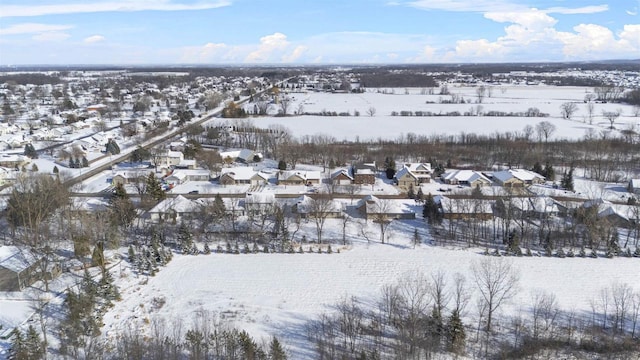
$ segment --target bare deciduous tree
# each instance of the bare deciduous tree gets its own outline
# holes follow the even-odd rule
[[[486,257],[486,258],[472,265],[472,271],[474,279],[481,296],[480,301],[486,305],[486,323],[485,330],[490,333],[491,330],[494,313],[503,303],[513,297],[517,291],[519,278],[520,277],[510,261],[497,257]]]
[[[370,107],[368,108],[366,113],[371,117],[375,116],[376,112],[376,108],[374,107]]]
[[[288,96],[284,95],[279,99],[279,103],[282,113],[282,115],[286,116],[288,113],[289,108],[291,104],[291,98]]]
[[[576,104],[572,102],[566,102],[562,104],[561,104],[560,108],[561,112],[561,115],[563,119],[570,119],[573,115],[578,109]]]
[[[602,113],[603,117],[607,119],[610,123],[610,129],[614,129],[614,123],[619,116],[621,115],[621,111],[619,110],[615,110],[617,111],[602,111]]]
[[[555,125],[548,121],[543,121],[541,122],[540,122],[536,125],[536,129],[538,136],[539,139],[545,138],[545,142],[548,142],[548,138],[554,133],[556,129]]]
[[[478,103],[482,103],[485,97],[487,92],[487,88],[483,85],[480,85],[480,86],[476,88],[477,101]]]

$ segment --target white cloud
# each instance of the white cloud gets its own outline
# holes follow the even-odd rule
[[[38,5],[10,5],[0,6],[0,17],[25,17],[49,15],[83,13],[110,12],[128,12],[154,10],[159,11],[203,10],[217,8],[231,5],[231,0],[221,0],[195,3],[191,4],[174,3],[170,1],[124,1],[119,1],[80,3],[54,4]]]
[[[556,7],[550,8],[543,10],[548,13],[571,14],[590,14],[602,12],[605,12],[609,10],[609,6],[605,4],[601,5],[595,5],[576,8]]]
[[[17,24],[0,30],[0,35],[14,35],[23,34],[42,33],[54,31],[62,31],[70,29],[75,26],[69,25],[54,25],[35,23],[23,23],[21,24]]]
[[[229,50],[230,47],[223,43],[214,43],[210,42],[202,46],[185,47],[177,50],[180,53],[178,62],[183,63],[209,63],[220,62],[223,58],[225,54],[225,50]]]
[[[105,37],[101,35],[94,35],[89,37],[88,37],[83,40],[84,43],[91,44],[101,42],[105,40]]]
[[[636,54],[640,53],[640,24],[630,25],[625,25],[622,32],[619,33],[617,39],[613,32],[609,29],[600,25],[592,24],[581,24],[574,27],[574,33],[564,32],[558,32],[558,39],[563,43],[563,53],[570,58],[600,58],[604,56],[611,58],[622,55],[629,54]]]
[[[62,32],[57,32],[53,31],[55,32],[46,32],[35,35],[31,38],[34,40],[44,42],[54,42],[61,41],[65,40],[70,37],[70,35],[66,33]]]
[[[484,14],[485,18],[498,22],[506,22],[518,24],[530,30],[538,31],[549,27],[553,27],[557,22],[557,20],[548,15],[543,11],[535,9],[531,9],[527,11],[515,12],[488,12]]]
[[[457,41],[455,49],[455,56],[459,58],[468,59],[488,60],[493,59],[501,59],[505,53],[505,49],[503,45],[497,42],[490,42],[485,39],[481,39],[477,40],[463,40]]]
[[[286,63],[290,63],[295,61],[299,59],[308,49],[308,47],[301,45],[299,45],[294,49],[292,53],[283,55],[282,57],[282,61]]]
[[[503,0],[418,0],[406,3],[408,6],[425,10],[438,10],[464,12],[479,12],[502,11],[514,11],[526,9],[526,7]]]
[[[281,33],[276,32],[276,33],[262,37],[260,40],[259,48],[253,51],[245,58],[245,62],[251,63],[260,62],[264,62],[270,59],[272,53],[277,50],[284,50],[289,44],[287,36]]]

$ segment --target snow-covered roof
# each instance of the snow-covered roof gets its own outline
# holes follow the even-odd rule
[[[635,189],[640,189],[640,178],[638,179],[631,179],[630,182],[632,188]]]
[[[295,176],[302,178],[304,180],[318,180],[321,178],[320,171],[305,171],[292,170],[288,171],[284,171],[279,173],[278,175],[278,179],[281,180],[286,180]]]
[[[314,212],[314,199],[306,195],[302,195],[297,202],[297,213],[309,213]],[[329,203],[322,207],[324,212],[335,213],[340,213],[343,209],[343,203],[335,199],[330,199]]]
[[[348,170],[344,169],[340,169],[340,170],[335,171],[331,174],[331,178],[333,179],[342,174],[343,175],[352,180],[353,180],[353,177],[350,175]]]
[[[193,212],[198,206],[198,204],[188,199],[181,195],[179,195],[174,198],[169,198],[162,201],[152,208],[149,212],[152,213],[165,213],[171,210],[175,211],[177,213],[184,213]]]
[[[492,205],[493,201],[489,200],[462,198],[450,198],[446,196],[439,197],[439,202],[441,205],[444,213],[465,214],[492,214],[493,210]]]
[[[432,171],[430,163],[406,163],[408,164],[404,164],[404,168],[408,168],[411,172],[430,172]]]
[[[538,196],[535,197],[512,198],[511,203],[514,207],[522,211],[531,211],[539,213],[553,213],[558,212],[559,208],[557,202],[551,198],[546,196]]]
[[[455,170],[447,172],[440,176],[444,180],[450,181],[455,180],[459,182],[466,182],[471,183],[479,179],[482,179],[491,184],[491,181],[481,173],[473,170]]]
[[[253,168],[249,167],[235,167],[231,168],[221,168],[221,176],[226,175],[236,180],[250,180],[257,172]]]
[[[0,246],[0,267],[2,267],[17,273],[21,272],[33,265],[38,259],[31,253],[16,246]]]
[[[493,175],[494,177],[502,182],[506,181],[512,178],[515,178],[525,182],[529,182],[537,178],[538,179],[544,180],[544,177],[541,175],[531,171],[523,169],[510,169],[508,170],[494,172]]]

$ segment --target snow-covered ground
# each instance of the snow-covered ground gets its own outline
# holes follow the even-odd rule
[[[294,114],[300,107],[305,113],[332,112],[349,112],[351,116],[300,116],[251,118],[257,126],[266,127],[271,124],[280,124],[290,129],[294,136],[321,134],[331,135],[340,140],[395,139],[403,134],[412,133],[420,135],[475,133],[487,135],[498,132],[522,132],[526,125],[534,126],[542,121],[549,121],[557,127],[551,138],[577,139],[584,136],[589,129],[597,132],[608,129],[610,124],[602,115],[602,111],[623,111],[613,126],[619,131],[631,127],[640,128],[640,118],[634,116],[630,105],[594,103],[593,120],[591,125],[588,116],[587,105],[584,101],[585,95],[593,92],[593,88],[581,87],[532,86],[495,86],[491,97],[485,97],[482,103],[477,103],[476,87],[449,86],[449,91],[466,99],[464,104],[441,104],[439,100],[449,100],[451,95],[420,95],[420,89],[408,89],[409,94],[405,94],[405,89],[386,89],[387,93],[380,92],[376,89],[369,89],[364,93],[357,94],[307,93],[292,93],[288,114]],[[391,116],[392,111],[419,111],[436,113],[461,112],[477,112],[479,107],[482,114],[490,111],[511,112],[525,112],[530,108],[536,108],[550,116],[545,118],[537,117],[443,116]],[[561,119],[560,106],[566,102],[576,102],[577,110],[570,120]],[[375,108],[375,115],[370,117],[367,113],[369,108]],[[353,116],[357,110],[361,116]]]
[[[313,359],[304,349],[296,347],[304,335],[304,323],[325,311],[331,311],[334,304],[344,298],[353,296],[374,301],[383,285],[392,284],[409,273],[443,271],[450,275],[461,273],[467,278],[469,286],[474,287],[470,270],[471,264],[482,259],[482,249],[464,249],[437,247],[424,244],[414,249],[410,243],[410,232],[396,223],[395,236],[389,244],[359,242],[339,253],[327,254],[217,254],[193,256],[178,255],[154,277],[137,277],[125,269],[121,275],[116,270],[124,300],[118,303],[105,317],[105,334],[111,337],[120,329],[130,326],[144,332],[149,331],[149,321],[157,317],[167,320],[182,319],[187,326],[201,309],[215,313],[236,327],[245,329],[258,338],[276,335],[283,339],[295,359]],[[638,290],[637,276],[640,271],[640,260],[635,258],[598,259],[584,258],[507,258],[520,273],[519,294],[503,309],[506,314],[528,309],[533,293],[542,290],[555,294],[562,310],[586,313],[590,312],[590,303],[602,289],[614,283],[626,283]],[[470,305],[467,322],[475,315]],[[163,307],[152,306],[164,302]]]

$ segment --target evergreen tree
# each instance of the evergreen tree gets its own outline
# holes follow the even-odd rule
[[[393,179],[396,173],[396,164],[394,159],[389,157],[387,157],[384,164],[385,168],[385,172],[387,179]]]
[[[46,349],[43,341],[33,325],[29,325],[26,335],[25,342],[25,346],[27,354],[27,359],[34,360],[41,359],[44,357]]]
[[[286,360],[287,356],[285,351],[283,347],[279,341],[276,337],[273,337],[271,343],[270,341],[269,347],[268,358],[271,360]]]
[[[540,163],[541,162],[536,161],[531,171],[541,175],[544,176],[544,171]]]
[[[283,171],[286,170],[287,166],[286,161],[282,160],[279,160],[278,165],[278,169]]]
[[[562,178],[561,183],[561,187],[570,191],[574,191],[573,171],[574,171],[573,167],[572,166],[568,172],[565,171]]]
[[[163,191],[160,183],[153,172],[150,172],[146,179],[146,186],[147,192],[154,200],[158,202],[166,198],[166,193]]]
[[[421,202],[424,200],[424,195],[422,189],[422,187],[419,187],[415,197],[416,202],[420,203]]]
[[[466,332],[459,313],[458,311],[454,310],[449,318],[446,328],[447,350],[456,354],[459,355],[463,354],[464,352],[466,340]]]
[[[187,226],[182,222],[179,227],[177,236],[178,244],[182,253],[187,254],[193,254],[194,245],[192,235],[190,231]]]
[[[16,327],[12,332],[13,337],[12,338],[10,353],[10,358],[17,360],[29,360],[25,342],[24,336],[21,331]]]
[[[81,167],[89,167],[89,163],[87,158],[84,156],[83,155],[82,160]]]
[[[120,153],[120,148],[118,144],[112,139],[110,139],[107,143],[105,148],[105,152],[114,155],[116,155]]]
[[[555,179],[555,171],[549,162],[548,160],[545,164],[544,172],[542,175],[549,181],[554,181]]]
[[[440,224],[442,220],[442,216],[439,210],[439,206],[435,202],[433,197],[430,193],[425,197],[425,202],[423,208],[423,215],[424,219],[428,220],[431,225]]]
[[[38,168],[36,164],[34,164],[36,163],[32,164],[31,171],[34,172],[38,172],[39,169]]]
[[[218,219],[223,218],[226,213],[226,207],[222,198],[221,197],[219,193],[217,193],[214,199],[213,213],[214,217],[214,218]]]
[[[32,159],[36,159],[38,158],[38,154],[33,145],[34,144],[29,143],[25,145],[24,154],[26,156]]]
[[[59,174],[59,170],[57,166],[54,166],[53,170],[52,170],[54,174],[58,175]]]

